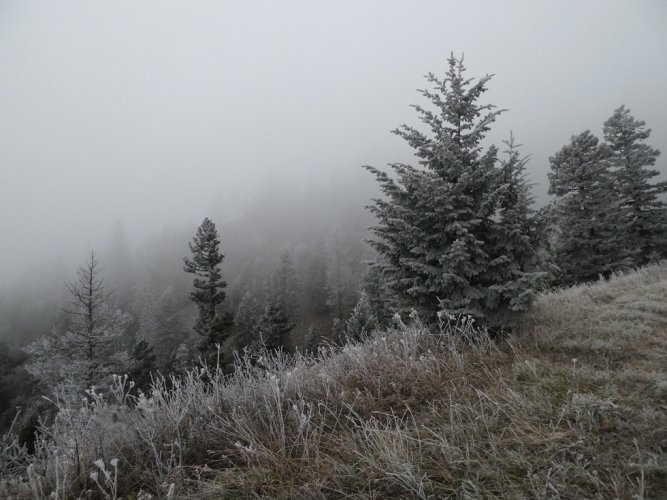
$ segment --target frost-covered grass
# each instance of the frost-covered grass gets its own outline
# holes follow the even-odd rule
[[[36,497],[159,498],[435,498],[448,497],[487,498],[660,498],[667,494],[667,265],[651,267],[613,280],[545,294],[539,298],[517,337],[495,345],[468,323],[429,332],[419,324],[383,333],[338,349],[322,349],[316,358],[265,356],[256,363],[241,359],[235,375],[225,378],[193,372],[170,387],[163,381],[157,381],[150,395],[136,399],[127,396],[127,380],[116,378],[113,403],[98,396],[78,410],[62,407],[54,424],[45,429],[32,458],[3,441],[1,497],[31,498]]]

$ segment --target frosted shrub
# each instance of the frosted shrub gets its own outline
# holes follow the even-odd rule
[[[109,462],[114,472],[108,471],[103,460],[100,459],[95,461],[94,464],[100,471],[95,470],[90,473],[90,477],[98,488],[98,489],[106,499],[115,500],[117,496],[118,465],[119,461],[116,457]]]
[[[344,424],[341,415],[364,415],[391,376],[413,377],[421,371],[424,378],[442,369],[437,352],[450,352],[454,336],[448,334],[430,335],[414,316],[414,327],[404,326],[381,334],[366,336],[341,348],[321,346],[313,356],[293,355],[263,351],[253,357],[247,353],[236,358],[236,370],[230,377],[218,372],[191,370],[181,378],[157,379],[146,394],[130,395],[133,384],[126,375],[114,375],[105,395],[92,387],[79,408],[57,400],[58,412],[53,423],[42,427],[35,456],[34,475],[46,491],[66,496],[86,485],[108,498],[114,498],[130,484],[144,484],[143,489],[159,492],[171,483],[181,494],[187,490],[185,466],[191,464],[223,463],[272,469],[289,473],[305,461],[316,463],[322,460],[321,449],[323,436]],[[348,389],[358,387],[356,394]]]

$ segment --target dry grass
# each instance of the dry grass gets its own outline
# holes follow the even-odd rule
[[[665,498],[667,491],[667,264],[604,282],[541,295],[517,338],[495,345],[467,323],[430,333],[418,324],[381,334],[340,349],[322,349],[316,359],[266,356],[255,362],[241,359],[235,376],[205,382],[194,372],[168,389],[164,381],[156,383],[150,396],[128,400],[124,378],[117,379],[114,403],[98,397],[81,409],[62,408],[54,425],[46,429],[34,457],[13,456],[12,469],[0,483],[0,497],[31,498],[36,497],[149,498],[375,498]],[[474,336],[472,343],[459,339]]]

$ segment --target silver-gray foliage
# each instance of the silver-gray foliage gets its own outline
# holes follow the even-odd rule
[[[475,81],[464,76],[463,61],[452,56],[448,59],[448,70],[442,80],[430,73],[426,78],[433,88],[420,93],[430,101],[431,107],[414,106],[421,121],[428,126],[429,133],[404,125],[394,131],[414,149],[420,165],[392,164],[396,179],[376,168],[366,167],[376,176],[385,197],[374,201],[370,209],[377,217],[378,223],[373,229],[376,239],[371,243],[383,258],[379,265],[388,285],[398,297],[404,313],[414,307],[424,319],[434,319],[436,312],[443,308],[450,314],[472,315],[492,327],[501,327],[512,323],[518,314],[527,308],[543,274],[532,267],[534,249],[528,240],[520,252],[514,252],[516,224],[506,225],[508,213],[501,201],[510,194],[508,183],[524,182],[500,166],[496,146],[483,147],[482,142],[500,112],[491,104],[480,104],[479,100],[487,90],[489,75]],[[529,204],[529,197],[516,195],[516,203]],[[526,217],[531,217],[527,208],[522,208]]]

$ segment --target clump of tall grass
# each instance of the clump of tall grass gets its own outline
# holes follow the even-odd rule
[[[306,463],[314,474],[310,480],[317,482],[316,473],[331,466],[331,447],[341,434],[363,432],[364,425],[378,425],[377,411],[388,410],[398,401],[417,403],[447,379],[464,376],[459,351],[475,336],[477,351],[489,350],[490,345],[483,333],[475,331],[471,322],[464,320],[432,335],[418,323],[349,343],[342,347],[322,346],[314,356],[264,352],[252,357],[247,354],[238,358],[233,376],[225,376],[200,368],[191,370],[183,378],[155,379],[149,394],[131,395],[132,386],[125,376],[114,376],[109,397],[104,397],[92,388],[79,407],[57,402],[60,407],[53,423],[42,427],[32,462],[33,476],[38,478],[40,490],[59,498],[74,494],[100,491],[100,464],[116,464],[120,472],[117,485],[114,480],[113,494],[146,491],[159,495],[174,489],[180,494],[188,494],[215,478],[220,472],[262,470],[282,478],[299,475]]]

